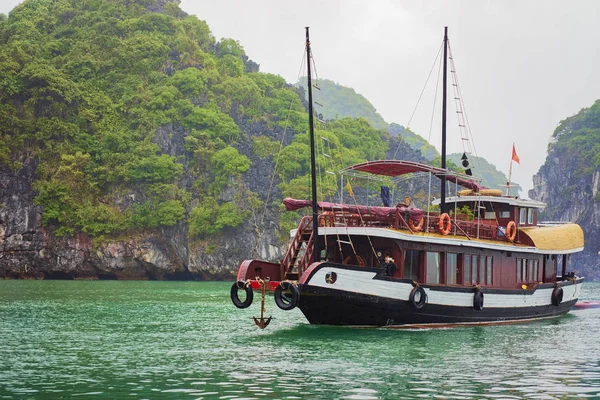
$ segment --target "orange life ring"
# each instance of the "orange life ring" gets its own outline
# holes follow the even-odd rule
[[[319,226],[324,227],[322,226],[329,227],[334,226],[334,213],[329,211],[326,211],[321,214],[319,218]]]
[[[362,257],[359,255],[353,256],[355,255],[349,255],[343,260],[343,264],[347,265],[358,265],[362,267],[364,267],[366,266],[366,262],[363,257]],[[356,264],[350,264],[351,262],[352,261],[356,261]]]
[[[408,224],[411,230],[417,232],[421,230],[423,226],[424,222],[424,218],[422,217],[417,225],[415,226],[413,221],[410,217],[408,223]]]
[[[506,235],[508,239],[512,242],[515,238],[516,237],[517,229],[516,225],[514,221],[510,221],[507,225],[506,230]]]
[[[439,227],[440,231],[443,235],[448,235],[451,229],[452,224],[451,221],[450,217],[447,213],[443,213],[440,217],[439,223]]]

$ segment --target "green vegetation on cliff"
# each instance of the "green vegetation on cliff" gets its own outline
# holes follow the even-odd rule
[[[318,103],[323,102],[322,107],[318,107],[316,111],[321,114],[326,119],[336,119],[346,117],[366,119],[371,125],[377,129],[386,129],[388,125],[372,104],[363,96],[351,88],[336,83],[327,79],[319,79],[315,81],[315,85],[318,89],[314,95],[315,99]],[[301,80],[303,86],[306,87],[306,77]]]
[[[548,153],[551,154],[555,153],[560,154],[567,160],[582,167],[578,169],[576,179],[584,175],[592,173],[596,167],[600,165],[600,100],[597,100],[591,107],[580,110],[577,114],[566,119],[560,122],[558,126],[554,131],[552,140],[548,146]]]
[[[0,21],[0,163],[16,170],[35,159],[38,166],[35,203],[43,207],[43,223],[56,229],[57,234],[82,231],[95,237],[114,236],[130,232],[188,223],[190,237],[211,236],[226,228],[238,226],[260,207],[265,196],[253,192],[243,177],[257,159],[270,158],[278,163],[277,174],[282,194],[306,197],[308,158],[307,114],[297,90],[278,76],[258,72],[258,65],[248,59],[242,46],[234,39],[215,40],[206,22],[180,11],[176,0],[26,0]],[[382,157],[387,149],[384,135],[363,121],[342,118],[320,135],[327,138],[335,162]],[[280,135],[285,127],[292,139],[278,158]],[[324,157],[318,161],[324,169],[332,162]]]

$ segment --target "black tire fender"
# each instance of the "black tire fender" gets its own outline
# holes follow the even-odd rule
[[[484,294],[481,288],[476,288],[475,293],[473,299],[473,307],[477,310],[483,310],[484,304]]]
[[[562,287],[556,286],[553,291],[551,301],[552,299],[552,305],[557,306],[559,306],[563,299],[563,291]]]
[[[238,281],[233,283],[230,292],[230,296],[233,303],[237,308],[243,309],[248,307],[252,304],[253,298],[253,291],[249,284],[243,281]],[[238,294],[239,290],[244,290],[246,294],[246,297],[244,301],[241,301]]]
[[[274,295],[275,302],[278,307],[283,310],[290,310],[294,309],[297,305],[299,300],[300,294],[299,290],[296,285],[288,281],[282,281],[275,290]],[[286,291],[290,291],[291,297],[287,296]]]
[[[416,285],[411,291],[409,296],[409,300],[413,306],[417,309],[419,309],[423,308],[426,303],[427,299],[427,295],[424,290],[420,285]],[[420,294],[419,300],[417,301],[415,300],[417,292]]]

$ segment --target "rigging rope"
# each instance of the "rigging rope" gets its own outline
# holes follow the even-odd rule
[[[268,188],[260,221],[255,221],[255,230],[256,234],[255,239],[255,245],[252,252],[253,256],[258,256],[258,249],[260,238],[262,235],[262,230],[264,227],[264,221],[269,203],[270,197],[274,184],[275,177],[279,163],[280,157],[290,120],[290,116],[292,108],[294,102],[294,98],[291,98],[286,120],[280,143],[279,149]],[[306,54],[303,50],[303,55],[299,71],[297,80],[299,80],[301,74],[304,69],[304,67],[306,60]]]

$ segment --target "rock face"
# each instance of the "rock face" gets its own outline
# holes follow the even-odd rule
[[[277,212],[267,212],[263,232],[258,236],[256,229],[248,223],[226,230],[224,234],[208,243],[189,242],[186,224],[145,232],[137,232],[131,236],[110,241],[95,242],[85,233],[56,237],[51,227],[42,227],[42,207],[34,205],[35,191],[31,185],[36,177],[37,162],[31,159],[18,171],[11,171],[6,165],[0,164],[0,278],[63,279],[159,279],[234,280],[240,261],[253,257],[270,260],[279,260],[282,256],[285,246],[275,245],[278,229]],[[181,127],[168,125],[156,130],[155,141],[164,153],[179,156],[185,154],[184,143],[185,132]],[[255,192],[266,193],[269,186],[269,179],[264,178],[271,175],[274,167],[269,160],[253,160],[253,164],[245,178],[246,184]],[[186,171],[179,184],[183,187],[191,187],[193,179]],[[247,152],[251,148],[249,136],[240,143],[240,152]],[[256,130],[264,132],[264,127],[247,126],[246,131],[250,136]],[[135,197],[135,192],[122,197],[126,199]],[[221,196],[233,196],[233,193],[225,193]],[[188,170],[184,159],[184,169]]]
[[[545,163],[533,178],[534,188],[529,191],[529,197],[546,203],[547,207],[544,211],[542,219],[552,221],[569,221],[578,223],[584,231],[585,237],[585,248],[583,252],[572,255],[570,265],[576,272],[590,280],[600,280],[600,167],[588,173],[581,173],[585,168],[574,161],[572,157],[552,152],[548,156]]]

